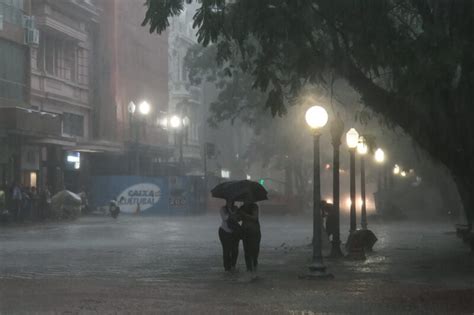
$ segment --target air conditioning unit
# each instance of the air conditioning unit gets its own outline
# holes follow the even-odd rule
[[[27,29],[25,32],[25,43],[29,45],[39,45],[39,35],[40,37],[39,30],[37,29]]]

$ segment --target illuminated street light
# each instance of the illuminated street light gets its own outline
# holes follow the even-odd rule
[[[320,172],[320,143],[321,129],[328,123],[328,113],[322,106],[313,106],[306,111],[305,118],[308,125],[313,131],[313,146],[314,150],[313,157],[313,243],[312,241],[313,251],[312,263],[309,267],[311,273],[307,276],[313,278],[323,278],[332,277],[332,275],[326,273],[326,267],[323,263],[322,248],[322,224],[321,201]]]
[[[354,149],[356,148],[359,141],[359,134],[355,128],[351,128],[346,134],[346,142],[349,149]]]
[[[400,174],[400,170],[401,171],[399,166],[396,164],[395,165],[393,169],[393,174],[396,175]]]
[[[385,155],[384,151],[380,148],[378,148],[375,152],[375,161],[378,163],[383,163],[385,160]]]
[[[151,109],[151,108],[150,104],[146,101],[142,101],[139,105],[139,112],[143,115],[148,115]]]
[[[355,154],[356,150],[359,140],[359,134],[355,128],[351,128],[346,134],[346,142],[349,149],[350,157],[350,198],[351,202],[350,207],[350,233],[354,232],[356,229],[356,207],[355,196],[356,192],[355,173]]]
[[[399,174],[403,177],[406,177],[407,174],[406,171],[403,171]]]
[[[365,138],[362,136],[360,136],[359,141],[357,145],[357,152],[359,153],[360,157],[361,182],[361,198],[360,202],[361,206],[361,225],[362,229],[366,230],[367,228],[366,202],[366,194],[365,190],[366,186],[365,181],[365,158],[364,158],[368,151],[368,149]]]
[[[172,128],[177,129],[181,127],[182,123],[182,121],[180,117],[176,115],[174,115],[169,119],[169,123]]]
[[[365,138],[362,136],[360,136],[357,145],[357,153],[359,153],[361,155],[366,155],[368,151],[368,149]]]
[[[158,124],[164,129],[168,129],[168,126],[169,122],[167,117],[163,118],[158,120]]]
[[[305,118],[308,125],[311,129],[315,130],[323,128],[327,123],[328,121],[328,116],[327,112],[323,107],[319,106],[313,106],[307,110],[306,113]]]
[[[383,192],[382,179],[385,167],[380,167],[378,171],[377,188],[377,193],[379,202],[377,203],[376,208],[377,206],[377,211],[381,212],[384,207],[384,199],[385,193]],[[385,153],[381,148],[377,148],[376,152],[375,150],[374,158],[377,164],[380,166],[385,162]]]
[[[333,204],[334,218],[334,229],[331,243],[332,243],[330,256],[334,258],[344,257],[340,247],[341,243],[340,238],[340,150],[341,140],[344,130],[344,123],[338,113],[330,123],[330,130],[333,149],[333,163],[332,168],[333,174],[333,196],[332,200],[328,199],[327,202]],[[331,165],[327,164],[326,169],[331,168]]]

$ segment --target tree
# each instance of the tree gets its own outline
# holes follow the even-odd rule
[[[198,40],[202,45],[216,44],[218,58],[222,63],[232,59],[237,52],[242,60],[237,66],[253,77],[253,87],[267,93],[266,104],[274,115],[283,115],[288,105],[305,84],[326,84],[325,78],[329,72],[347,80],[352,87],[359,92],[365,105],[385,117],[387,121],[399,126],[433,157],[444,164],[450,171],[456,183],[469,221],[474,222],[474,146],[472,142],[474,135],[474,109],[472,105],[474,80],[474,3],[469,0],[445,1],[423,0],[252,0],[201,0],[199,9],[194,18],[194,25],[198,30]],[[150,27],[150,32],[161,32],[166,29],[168,17],[179,14],[183,7],[183,0],[147,0],[148,8],[144,23]]]
[[[307,144],[309,142],[299,128],[293,128],[295,122],[304,120],[301,111],[291,111],[284,117],[277,119],[272,119],[263,106],[267,97],[266,93],[252,88],[252,77],[234,65],[243,61],[234,53],[233,58],[221,63],[217,55],[218,49],[216,45],[206,47],[196,45],[188,50],[184,64],[189,71],[189,79],[192,84],[198,85],[205,81],[214,82],[219,91],[217,99],[211,104],[209,121],[210,125],[215,127],[222,122],[229,121],[233,123],[236,119],[254,130],[255,136],[243,158],[253,163],[259,163],[263,167],[269,167],[279,170],[285,170],[286,193],[288,197],[294,192],[305,195],[307,187],[307,179],[303,171],[303,162],[305,158],[309,157]]]

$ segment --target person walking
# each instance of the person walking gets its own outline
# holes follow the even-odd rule
[[[51,195],[50,190],[48,186],[45,186],[41,193],[40,197],[39,208],[39,213],[38,215],[40,220],[43,220],[48,217],[49,213],[50,215]]]
[[[236,265],[239,252],[240,233],[241,228],[239,222],[238,224],[239,218],[237,212],[237,208],[234,204],[234,201],[228,199],[225,206],[220,209],[220,214],[222,222],[220,227],[218,231],[219,238],[222,245],[223,255],[223,263],[225,271],[236,271]]]
[[[22,199],[23,195],[20,186],[15,182],[13,182],[11,189],[11,198],[13,202],[13,216],[15,221],[19,221],[20,220],[22,205]]]
[[[245,202],[239,209],[239,214],[242,220],[242,237],[247,271],[252,272],[252,273],[257,271],[258,259],[260,248],[261,235],[259,219],[259,209],[257,204],[253,202]]]
[[[333,204],[331,204],[323,200],[321,203],[322,217],[325,218],[325,227],[328,238],[332,237],[332,241],[337,230],[337,214],[334,208]]]

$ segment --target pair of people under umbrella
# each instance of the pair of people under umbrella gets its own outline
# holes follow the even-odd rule
[[[240,240],[242,240],[244,249],[245,260],[247,271],[252,272],[256,272],[258,264],[258,259],[260,247],[261,235],[259,219],[259,209],[256,203],[251,201],[245,201],[240,208],[236,207],[233,200],[227,198],[226,205],[220,209],[220,213],[222,221],[219,231],[219,238],[221,242],[223,251],[223,257],[224,267],[226,271],[235,271],[239,250],[239,246]]]

